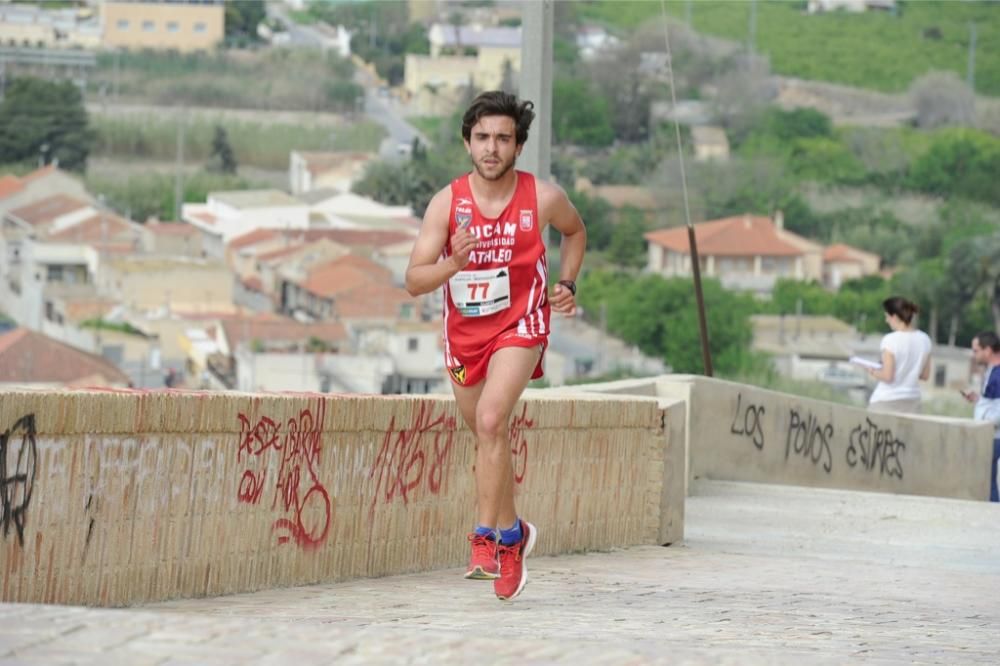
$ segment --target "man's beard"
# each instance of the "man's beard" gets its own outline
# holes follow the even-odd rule
[[[473,160],[474,167],[479,176],[485,180],[494,181],[502,179],[515,165],[516,158],[512,158],[510,162],[506,164],[501,163],[502,169],[496,175],[487,175],[477,161]]]

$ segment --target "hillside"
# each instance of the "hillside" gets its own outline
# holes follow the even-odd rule
[[[841,12],[811,15],[804,12],[805,2],[762,0],[755,3],[703,0],[688,2],[673,0],[665,3],[669,15],[685,21],[689,10],[693,30],[743,43],[748,41],[752,7],[756,4],[756,29],[755,50],[769,56],[774,73],[798,78],[820,80],[890,92],[904,92],[914,80],[931,70],[953,71],[965,79],[970,37],[970,22],[976,25],[975,89],[978,94],[1000,96],[1000,2],[898,2],[896,14],[872,11],[860,14]],[[627,31],[662,16],[661,2],[626,2],[602,0],[576,4],[576,16]]]

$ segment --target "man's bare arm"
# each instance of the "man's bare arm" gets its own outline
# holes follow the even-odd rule
[[[560,280],[576,280],[582,264],[586,247],[586,231],[583,221],[563,190],[554,184],[541,182],[539,186],[540,207],[544,207],[548,222],[562,234],[560,249]],[[554,288],[551,298],[551,303],[554,310],[569,315],[575,314],[575,296],[562,286],[557,284]]]
[[[450,187],[445,187],[432,198],[425,213],[422,226],[412,251],[405,277],[406,288],[412,297],[434,291],[468,264],[470,251],[476,246],[475,238],[465,230],[460,230],[452,236],[452,255],[442,261],[441,254],[448,240],[449,218],[451,199]]]

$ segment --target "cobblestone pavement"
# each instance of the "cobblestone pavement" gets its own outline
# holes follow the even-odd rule
[[[666,547],[640,547],[610,552],[529,559],[530,583],[514,603],[497,602],[488,583],[464,580],[453,570],[151,605],[140,609],[113,610],[0,603],[0,665],[17,664],[358,664],[383,663],[612,664],[882,663],[1000,664],[1000,504],[737,483],[698,482],[688,500],[685,543]]]

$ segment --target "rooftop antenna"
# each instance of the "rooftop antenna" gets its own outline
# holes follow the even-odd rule
[[[709,377],[713,376],[713,370],[701,280],[700,267],[695,230],[691,220],[684,156],[678,117],[674,74],[665,0],[661,0],[662,19],[667,57],[667,67],[671,99],[671,107],[674,125],[681,179],[685,218],[688,234],[697,307],[704,371],[705,375]]]

